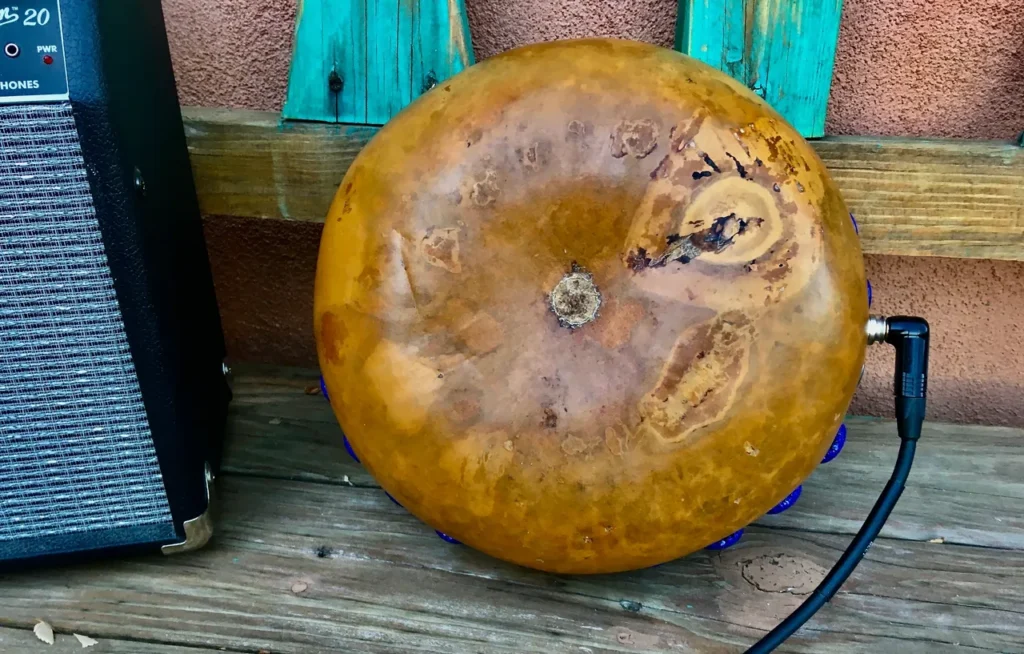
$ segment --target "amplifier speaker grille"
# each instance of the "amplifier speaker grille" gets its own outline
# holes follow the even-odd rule
[[[166,525],[174,536],[170,510],[99,229],[70,103],[0,106],[0,408],[0,542],[137,525]]]

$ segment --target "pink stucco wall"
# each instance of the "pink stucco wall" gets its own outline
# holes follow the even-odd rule
[[[1011,138],[1024,129],[1024,0],[846,0],[827,126],[829,133],[1001,138]],[[293,34],[295,0],[162,0],[183,104],[210,105],[277,110],[283,101]],[[620,36],[671,46],[678,0],[466,0],[477,59],[529,42],[592,35]]]

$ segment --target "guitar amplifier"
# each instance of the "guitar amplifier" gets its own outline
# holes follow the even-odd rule
[[[215,471],[230,393],[224,362],[224,346],[177,98],[159,0],[0,0],[0,269],[0,565],[8,568],[55,559],[149,550],[176,552],[202,546],[211,535],[209,484]]]

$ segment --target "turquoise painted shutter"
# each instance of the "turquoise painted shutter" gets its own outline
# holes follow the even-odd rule
[[[746,85],[768,102],[806,137],[824,136],[825,117],[832,78],[842,7],[842,0],[680,0],[675,49],[720,69]]]
[[[463,0],[299,0],[295,43],[283,113],[284,119],[382,125],[424,91],[473,63],[469,32]]]

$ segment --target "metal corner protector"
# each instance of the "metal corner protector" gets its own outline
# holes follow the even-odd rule
[[[205,477],[207,501],[207,508],[202,514],[183,523],[183,529],[185,533],[185,540],[162,546],[161,550],[164,555],[171,555],[184,553],[200,549],[210,541],[214,531],[213,508],[214,501],[213,490],[214,476],[207,462],[205,470]]]

